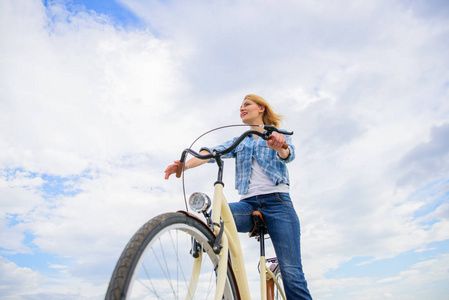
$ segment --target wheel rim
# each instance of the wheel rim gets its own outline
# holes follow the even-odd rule
[[[215,270],[218,263],[218,258],[212,250],[208,242],[209,238],[197,228],[181,223],[176,223],[168,226],[164,228],[155,235],[144,248],[143,252],[135,266],[126,295],[126,299],[210,299],[214,298],[215,292],[215,285],[216,275]],[[189,290],[194,259],[190,252],[193,238],[198,242],[202,256],[202,261],[200,273],[194,295],[189,295]]]

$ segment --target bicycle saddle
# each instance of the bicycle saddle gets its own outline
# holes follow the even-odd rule
[[[262,234],[260,233],[267,234],[267,230],[263,216],[261,212],[259,211],[253,211],[251,215],[254,225],[253,229],[249,232],[249,237],[258,237]]]

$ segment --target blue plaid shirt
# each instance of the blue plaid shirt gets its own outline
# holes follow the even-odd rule
[[[245,138],[239,145],[238,147],[228,154],[221,157],[226,158],[236,158],[236,164],[235,187],[240,195],[245,195],[248,189],[251,172],[251,167],[252,157],[254,157],[261,168],[264,172],[275,185],[282,183],[289,185],[290,184],[288,170],[286,164],[292,161],[295,157],[294,147],[291,141],[291,136],[286,136],[290,152],[290,155],[285,159],[280,158],[276,151],[267,146],[267,142],[261,138],[254,139],[253,134]],[[223,144],[212,148],[201,148],[212,153],[213,150],[221,151],[229,147],[237,138],[235,138]],[[216,162],[212,158],[210,162]]]

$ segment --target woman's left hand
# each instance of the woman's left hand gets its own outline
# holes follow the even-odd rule
[[[286,142],[286,137],[282,134],[276,133],[278,132],[273,132],[269,140],[267,140],[267,145],[274,150],[278,152],[279,157],[283,159],[287,159],[288,158],[290,154],[290,150],[288,148],[284,150],[283,146]]]
[[[276,133],[278,132],[273,132],[269,140],[267,140],[267,145],[274,150],[278,152],[281,150],[286,150],[281,147],[286,143],[286,137],[282,134]]]

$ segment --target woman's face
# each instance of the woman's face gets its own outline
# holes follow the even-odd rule
[[[253,101],[248,99],[244,99],[240,108],[240,115],[241,119],[244,124],[258,124],[263,125],[263,112],[265,111],[265,107],[259,105]]]

